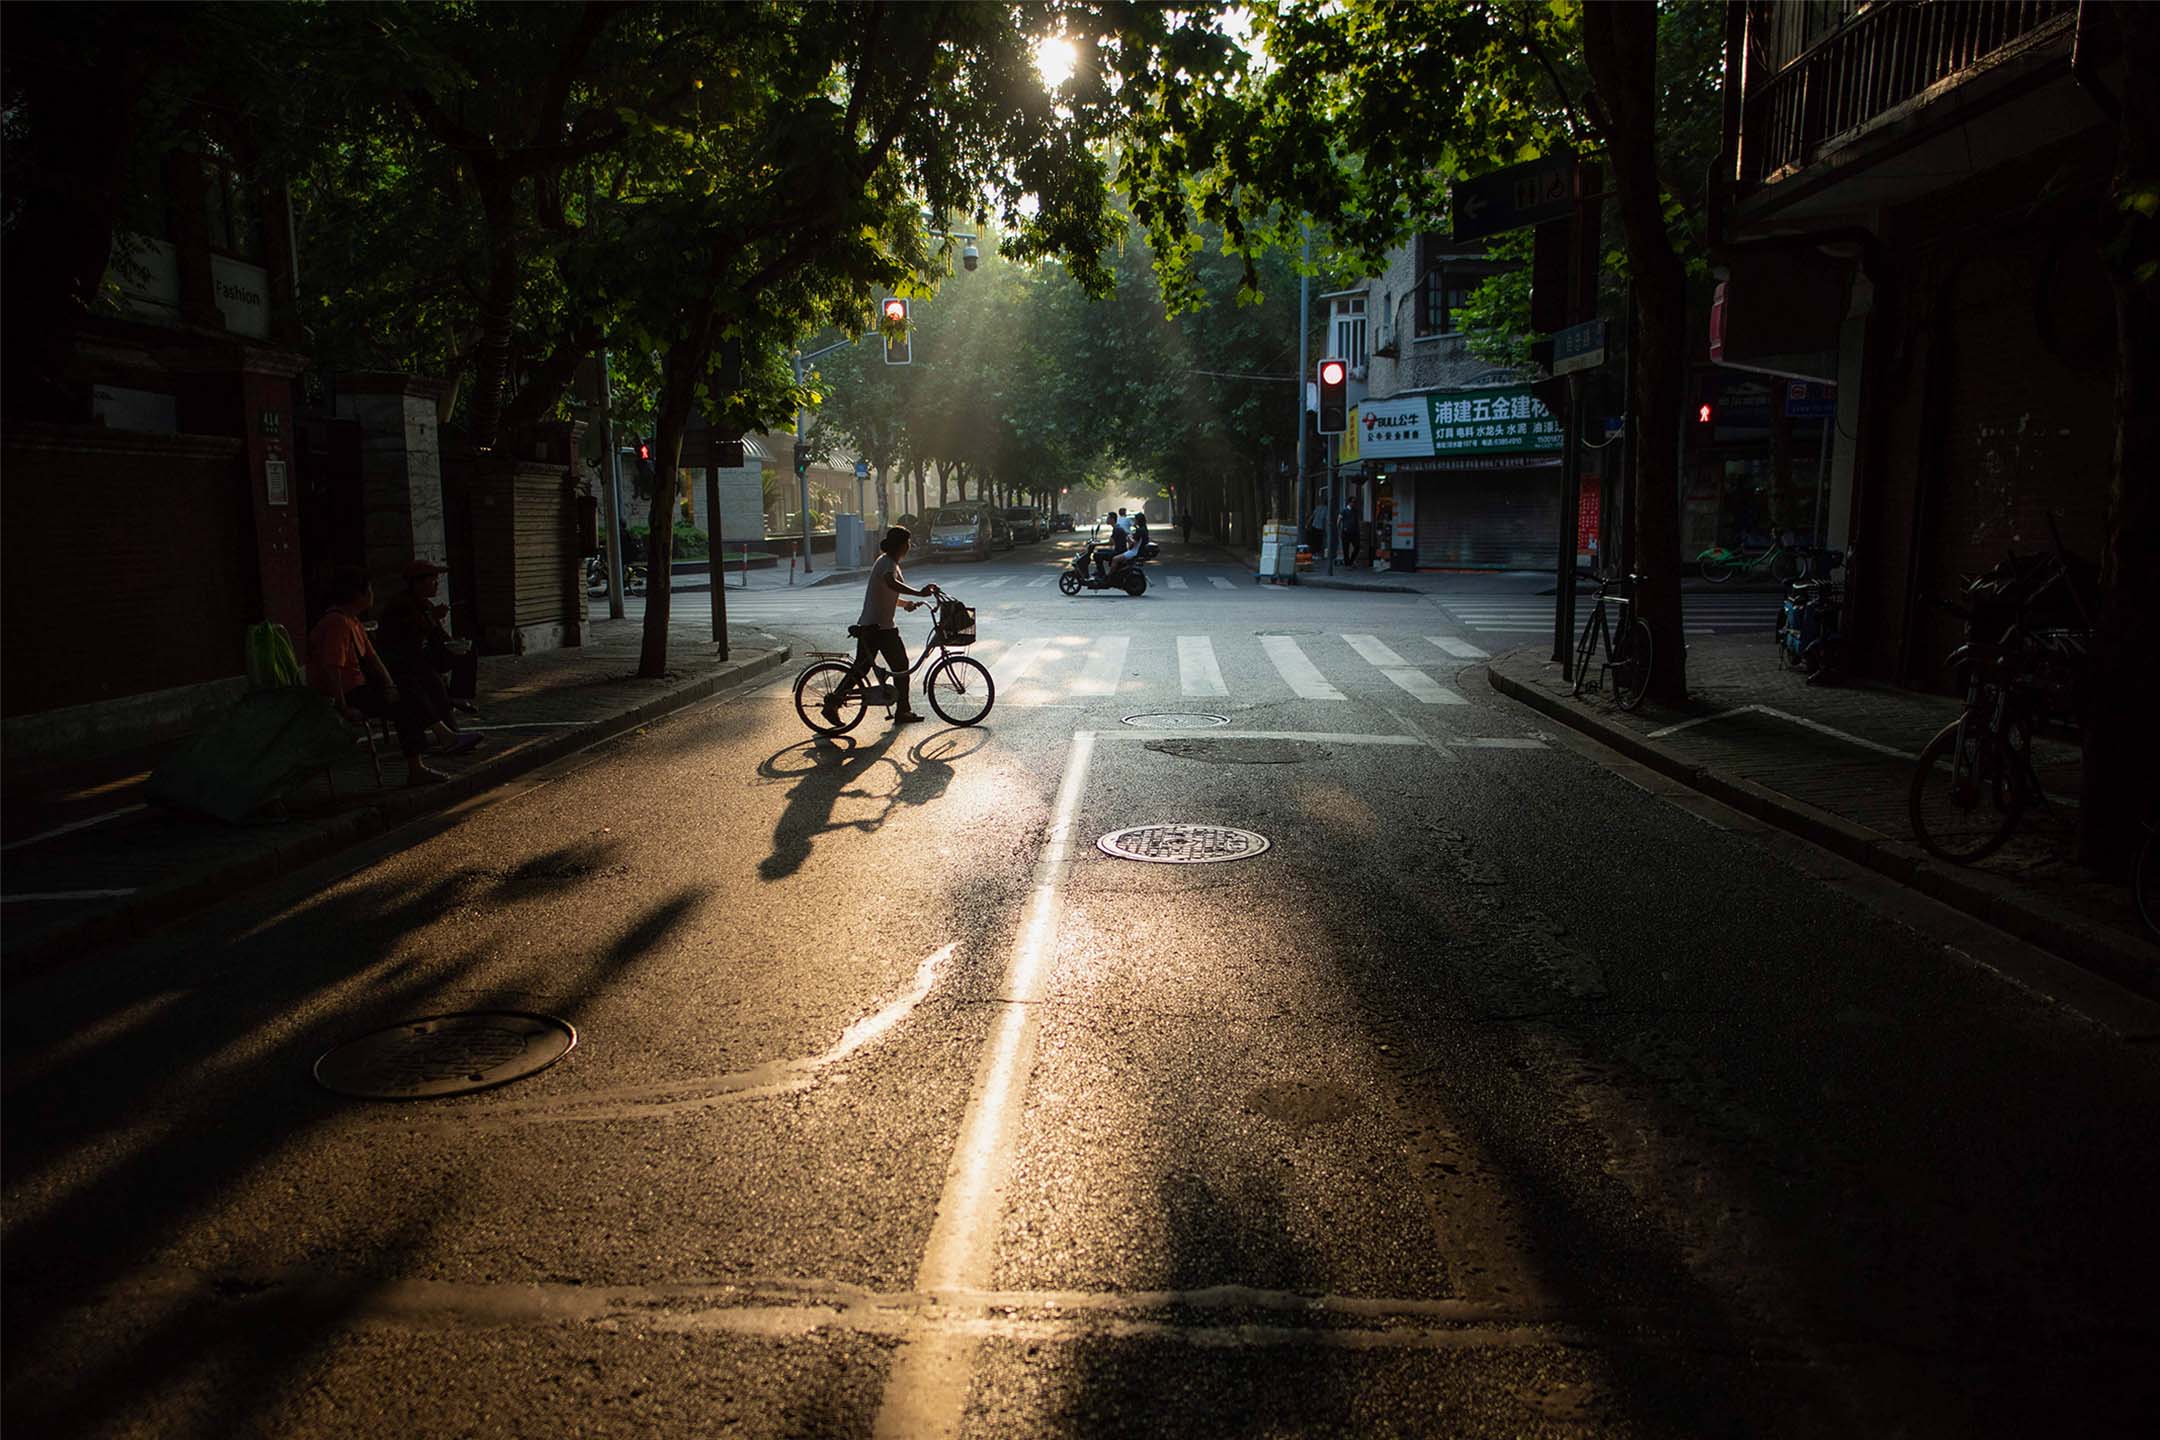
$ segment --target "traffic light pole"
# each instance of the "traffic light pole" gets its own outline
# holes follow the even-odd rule
[[[1309,297],[1310,277],[1301,267],[1298,309],[1298,365],[1296,445],[1297,475],[1292,498],[1294,512],[1289,518],[1293,537],[1300,534],[1310,513],[1307,442],[1309,426],[1306,393],[1311,374],[1308,349],[1310,301]],[[1310,224],[1304,224],[1301,265],[1309,268],[1310,254]]]
[[[612,420],[612,396],[609,354],[604,348],[599,357],[601,378],[600,437],[605,460],[604,476],[606,495],[604,531],[609,582],[608,601],[610,619],[624,619],[624,586],[623,541],[619,501],[621,489],[620,456]]]
[[[1339,465],[1339,433],[1329,433],[1328,438],[1328,488],[1326,493],[1324,539],[1327,550],[1325,575],[1334,576],[1341,508],[1337,492],[1340,486]]]
[[[799,471],[798,480],[801,510],[802,538],[802,570],[805,575],[812,573],[811,540],[811,523],[808,474],[806,465]],[[808,419],[807,409],[798,403],[795,432],[795,440],[797,452],[806,443]],[[794,360],[794,377],[797,390],[801,389],[808,357],[798,354]]]

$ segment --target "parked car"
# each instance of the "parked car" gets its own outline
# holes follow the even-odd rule
[[[929,517],[930,531],[926,559],[951,559],[970,558],[987,561],[994,543],[988,515],[981,509],[970,507],[945,507],[932,512]]]
[[[1048,527],[1041,513],[1031,508],[1016,507],[1007,509],[1004,513],[1015,543],[1035,544],[1047,538]]]
[[[1054,518],[1053,529],[1057,532],[1073,533],[1076,528],[1074,518],[1071,512],[1057,512]]]

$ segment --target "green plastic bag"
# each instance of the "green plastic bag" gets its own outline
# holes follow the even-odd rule
[[[262,690],[304,685],[304,673],[288,634],[282,625],[265,621],[249,628],[245,638],[247,672],[252,688]]]

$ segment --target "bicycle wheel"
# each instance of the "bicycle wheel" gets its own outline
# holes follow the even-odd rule
[[[808,728],[822,735],[844,734],[859,724],[865,712],[863,693],[859,686],[849,692],[830,719],[823,710],[823,701],[840,690],[850,667],[839,661],[822,661],[807,667],[799,676],[794,688],[794,704],[799,717]]]
[[[949,655],[932,668],[924,682],[924,688],[932,708],[941,718],[954,725],[974,725],[986,718],[994,702],[994,685],[988,669],[969,656]]]
[[[1610,670],[1615,703],[1621,708],[1631,712],[1639,708],[1646,695],[1652,671],[1652,637],[1647,623],[1638,618],[1627,618],[1614,640]]]
[[[1579,697],[1588,682],[1594,657],[1594,645],[1599,626],[1601,611],[1598,607],[1593,607],[1592,613],[1586,622],[1574,653],[1574,666],[1571,694]]]
[[[1731,578],[1735,571],[1729,552],[1707,551],[1698,557],[1700,574],[1705,581],[1712,583],[1723,583]]]
[[[1789,583],[1804,573],[1805,567],[1801,559],[1791,550],[1780,550],[1771,559],[1769,567],[1773,579]]]
[[[1934,736],[1919,756],[1909,790],[1909,814],[1916,838],[1929,853],[1953,863],[1972,864],[1995,852],[2015,830],[2020,814],[2019,789],[2008,777],[2013,758],[2004,742],[1975,720],[1960,719]]]

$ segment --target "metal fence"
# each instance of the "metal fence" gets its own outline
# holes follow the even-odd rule
[[[2069,35],[2078,7],[2074,0],[1808,0],[1748,0],[1746,40],[1747,70],[1742,116],[1740,179],[1752,185],[1811,162],[1823,146],[2003,51],[2050,31]]]

